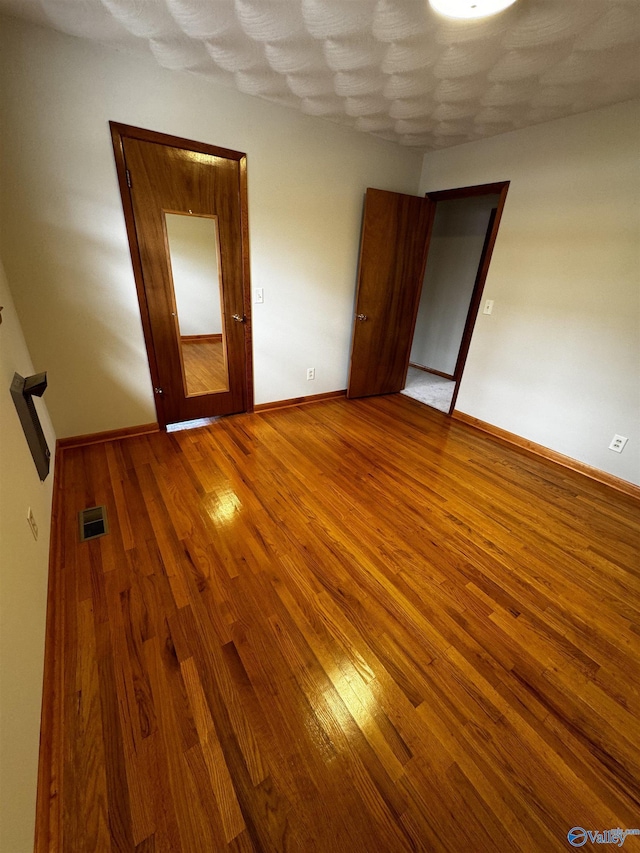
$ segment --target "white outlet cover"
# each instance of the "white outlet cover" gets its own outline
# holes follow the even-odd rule
[[[619,453],[621,453],[625,446],[629,438],[616,434],[613,438],[609,446],[609,449]]]
[[[489,300],[485,300],[483,311],[483,313],[488,315],[492,314],[493,306],[495,301],[487,299]]]

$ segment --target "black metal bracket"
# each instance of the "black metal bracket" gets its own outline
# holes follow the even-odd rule
[[[24,433],[41,481],[45,480],[49,472],[50,466],[50,453],[32,397],[36,396],[41,397],[46,389],[47,385],[47,376],[45,372],[24,378],[15,372],[10,390]]]

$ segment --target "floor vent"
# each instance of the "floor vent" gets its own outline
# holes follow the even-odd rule
[[[101,506],[85,509],[79,512],[79,519],[80,541],[84,541],[97,538],[108,533],[108,528],[106,512],[106,507]]]

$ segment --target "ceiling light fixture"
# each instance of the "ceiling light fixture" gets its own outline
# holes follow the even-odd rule
[[[481,18],[496,14],[511,6],[517,0],[429,0],[431,7],[437,12],[448,17],[462,19],[474,19]]]

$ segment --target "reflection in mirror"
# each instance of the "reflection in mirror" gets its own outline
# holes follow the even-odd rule
[[[222,307],[222,286],[219,261],[220,256],[217,217],[165,212],[165,216],[177,316],[176,320],[180,345],[185,395],[192,396],[230,390]]]

